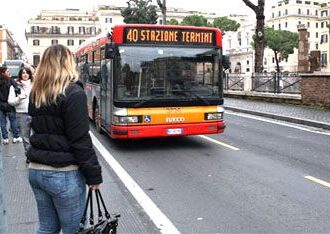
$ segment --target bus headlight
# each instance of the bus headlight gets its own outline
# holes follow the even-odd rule
[[[138,120],[141,119],[139,116],[116,116],[116,114],[113,118],[113,123],[116,125],[124,125],[128,124],[137,123],[142,122]]]
[[[223,112],[216,112],[214,113],[205,113],[205,120],[215,120],[222,121],[223,119]]]

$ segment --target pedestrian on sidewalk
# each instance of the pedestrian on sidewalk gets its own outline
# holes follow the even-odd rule
[[[9,118],[10,123],[10,127],[13,134],[13,143],[19,143],[23,141],[19,135],[17,124],[15,108],[11,105],[8,102],[9,91],[11,86],[13,85],[17,87],[17,83],[11,78],[11,74],[9,69],[4,66],[0,68],[0,117],[1,131],[3,140],[3,144],[8,144],[9,142],[9,136],[7,128],[7,118]],[[20,91],[18,88],[16,88],[16,94],[18,95]]]
[[[28,113],[32,118],[31,126],[33,131],[29,141],[31,145],[26,155],[30,161],[29,166],[29,181],[36,199],[39,219],[39,225],[37,233],[58,233],[62,230],[62,234],[74,234],[79,228],[79,223],[84,210],[86,190],[86,184],[92,189],[97,189],[102,182],[101,167],[96,156],[89,133],[89,121],[87,111],[87,99],[81,83],[79,82],[73,55],[71,51],[65,46],[59,44],[48,47],[44,52],[35,74],[30,96],[30,100]]]
[[[29,140],[31,133],[31,128],[30,126],[31,118],[28,114],[28,110],[29,98],[33,79],[32,72],[29,68],[24,68],[24,67],[20,69],[18,74],[17,87],[14,87],[14,85],[11,85],[9,93],[8,102],[11,105],[15,107],[17,120],[17,124],[23,139],[23,143],[25,152],[25,156],[30,145]],[[15,89],[18,87],[20,90],[20,94],[16,95]]]

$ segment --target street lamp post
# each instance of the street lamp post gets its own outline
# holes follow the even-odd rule
[[[166,0],[162,0],[162,3],[161,0],[157,0],[157,3],[161,10],[163,17],[163,25],[166,25]]]

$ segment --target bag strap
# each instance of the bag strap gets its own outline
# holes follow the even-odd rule
[[[107,209],[104,202],[103,198],[99,189],[96,189],[95,191],[97,199],[99,197],[101,201],[104,211],[105,215],[107,219],[110,219],[111,217],[108,211],[107,210]]]
[[[83,214],[80,220],[79,227],[79,231],[82,231],[84,228],[86,219],[88,206],[90,202],[91,198],[91,194],[92,192],[93,191],[89,190],[85,206]]]
[[[90,201],[89,200],[90,204],[90,215],[89,222],[92,227],[94,225],[94,221],[93,206],[93,193],[92,189],[89,189]]]
[[[97,205],[98,209],[98,222],[102,221],[103,220],[103,216],[100,206],[99,197],[97,192],[95,192],[96,196]]]

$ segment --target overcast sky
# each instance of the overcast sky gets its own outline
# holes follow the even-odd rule
[[[98,5],[107,4],[105,5],[127,6],[127,0],[50,0],[8,0],[5,5],[3,2],[1,6],[0,24],[4,24],[14,35],[14,39],[18,41],[24,51],[26,47],[26,41],[24,33],[27,26],[27,22],[29,18],[32,18],[39,14],[42,9],[61,9],[70,8],[89,9],[91,10]],[[244,4],[242,0],[170,0],[166,0],[167,7],[177,7],[184,8],[188,10],[195,10],[207,12],[214,12],[219,14],[228,15],[232,13],[235,14],[247,14],[253,16],[253,11]],[[266,0],[266,8],[268,8],[279,0]],[[254,3],[257,3],[257,0],[250,0]],[[156,0],[151,1],[156,5]]]

